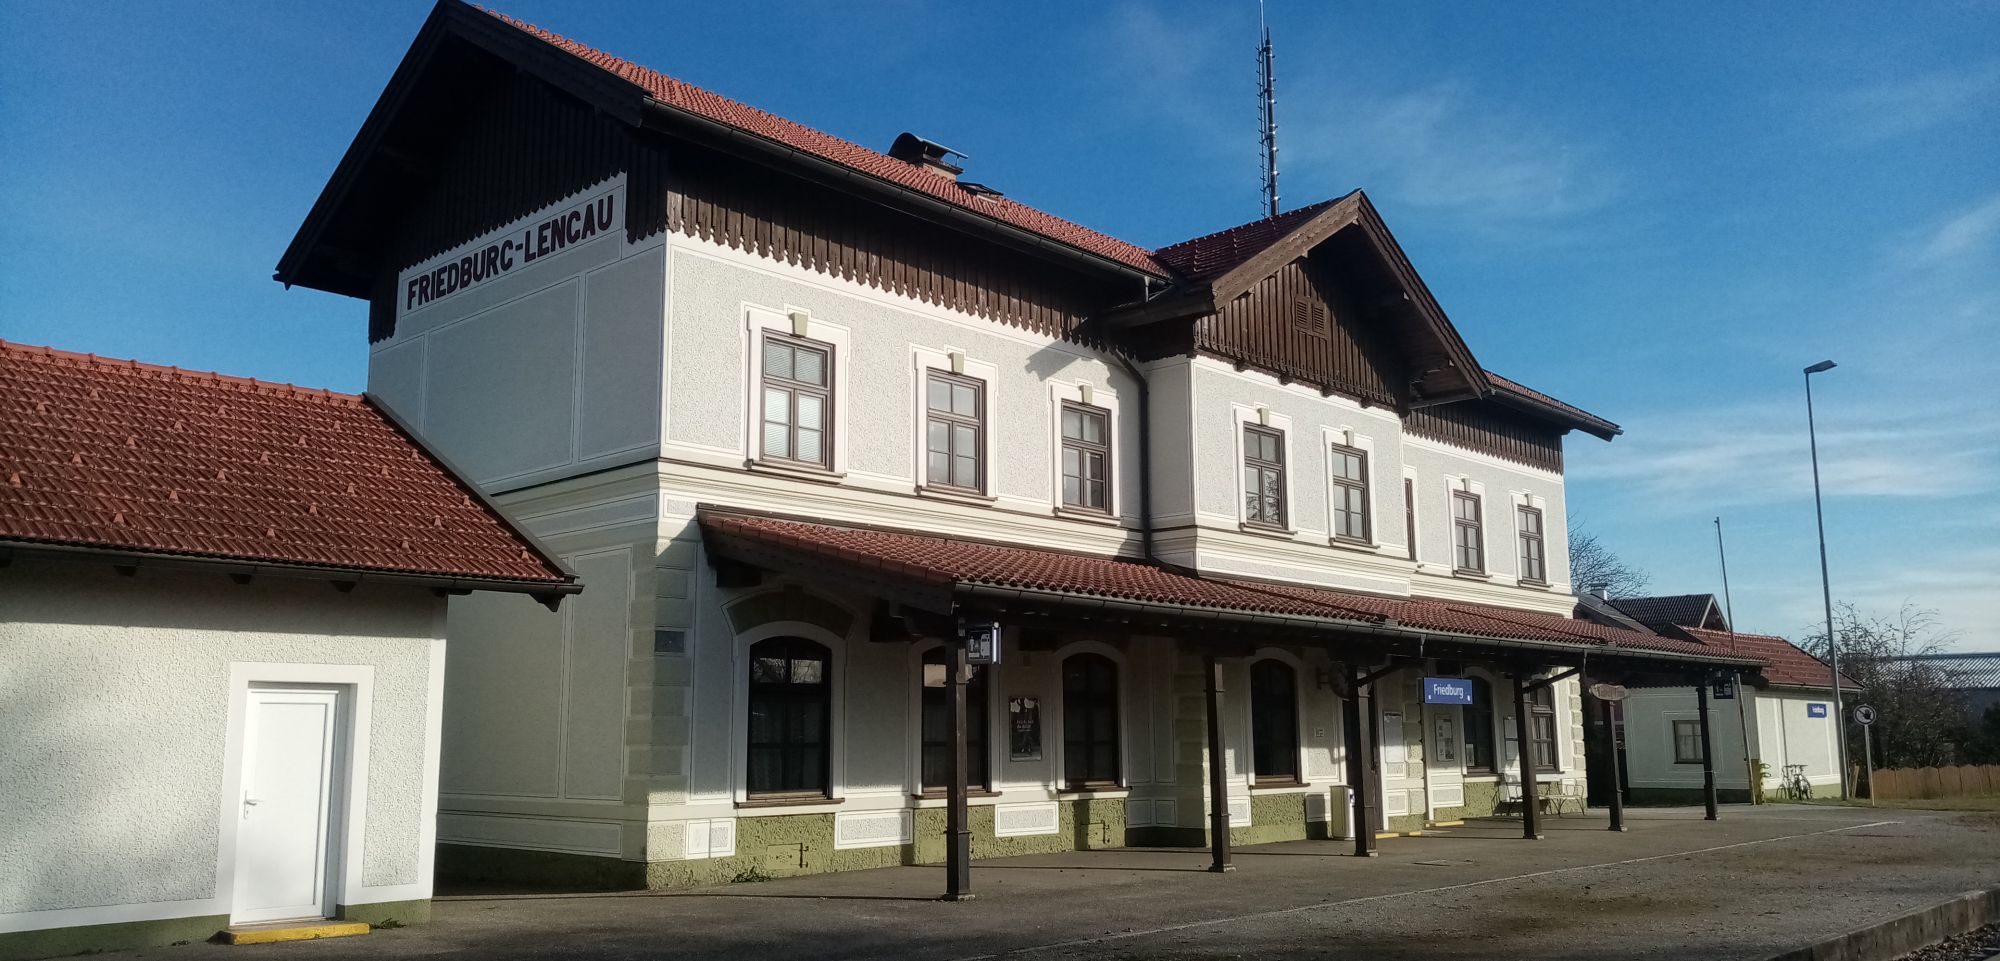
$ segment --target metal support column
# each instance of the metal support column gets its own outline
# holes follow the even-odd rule
[[[1518,766],[1520,781],[1524,839],[1542,839],[1539,827],[1539,799],[1533,757],[1533,747],[1525,672],[1517,669],[1512,676],[1515,713]]]
[[[1611,700],[1600,701],[1608,749],[1606,757],[1611,779],[1610,812],[1609,830],[1621,832],[1625,831],[1624,818],[1623,786],[1619,768],[1619,753],[1617,732],[1614,720],[1614,705]]]
[[[965,642],[950,644],[947,711],[951,754],[951,779],[947,789],[947,885],[944,900],[960,901],[972,899],[969,870],[970,854],[970,836],[966,785],[968,778],[968,757],[967,690],[969,671]]]
[[[1372,734],[1364,724],[1362,698],[1364,687],[1360,670],[1351,664],[1346,669],[1346,696],[1343,703],[1343,725],[1347,759],[1347,779],[1351,797],[1351,826],[1354,836],[1354,855],[1360,857],[1376,856],[1376,837],[1370,814],[1369,804]]]
[[[1227,791],[1227,760],[1220,706],[1222,688],[1221,665],[1215,655],[1204,655],[1204,665],[1208,763],[1209,829],[1212,862],[1207,870],[1217,873],[1233,872],[1230,850],[1230,820]]]
[[[1697,684],[1698,713],[1702,760],[1705,819],[1711,821],[1718,820],[1718,801],[1715,775],[1713,763],[1708,685],[1711,680],[1707,677],[1702,677]]]

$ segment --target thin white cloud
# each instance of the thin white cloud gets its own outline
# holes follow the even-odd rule
[[[1851,143],[1876,144],[1919,133],[1981,110],[1990,110],[1995,99],[2000,97],[2000,61],[1943,69],[1895,81],[1859,88],[1836,95],[1829,107],[1830,119]]]
[[[1922,233],[1904,254],[1906,260],[1916,266],[1935,267],[1955,264],[1990,250],[2000,238],[2000,193],[1996,193],[1950,217],[1940,224]]]
[[[1295,118],[1286,123],[1288,158],[1293,165],[1338,170],[1407,206],[1449,211],[1487,225],[1562,221],[1600,210],[1619,197],[1623,183],[1601,143],[1505,106],[1461,81],[1446,81],[1407,91],[1383,93],[1353,92],[1305,101],[1294,96]]]
[[[1688,408],[1634,418],[1620,443],[1571,467],[1573,483],[1619,486],[1627,505],[1668,512],[1770,503],[1811,496],[1811,457],[1802,401],[1771,401]],[[1829,496],[1934,499],[1956,497],[1991,489],[1991,478],[2000,468],[2000,423],[1976,400],[1955,395],[1920,405],[1898,404],[1842,409],[1837,419],[1822,405],[1818,434],[1822,488]]]

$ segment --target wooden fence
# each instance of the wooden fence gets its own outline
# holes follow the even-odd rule
[[[1988,796],[2000,796],[2000,765],[1966,765],[1945,768],[1929,767],[1910,769],[1880,769],[1873,771],[1872,785],[1877,797],[1885,799],[1931,799]]]

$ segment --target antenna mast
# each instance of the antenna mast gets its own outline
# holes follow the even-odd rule
[[[1260,0],[1260,18],[1261,40],[1258,57],[1259,73],[1259,103],[1260,139],[1262,150],[1262,188],[1268,217],[1276,217],[1279,213],[1278,175],[1275,108],[1274,57],[1270,31],[1264,17],[1264,2]]]

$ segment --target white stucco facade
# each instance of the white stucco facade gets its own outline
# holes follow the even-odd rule
[[[464,654],[449,665],[439,839],[449,845],[658,863],[734,856],[751,820],[825,812],[824,807],[745,806],[742,712],[747,645],[775,630],[832,650],[837,681],[829,778],[837,847],[905,844],[915,817],[943,802],[919,796],[918,650],[869,641],[873,600],[818,588],[813,597],[845,612],[837,624],[737,624],[730,612],[758,594],[806,588],[778,577],[752,588],[719,588],[694,519],[699,504],[1096,554],[1138,557],[1141,466],[1151,469],[1158,556],[1217,573],[1278,579],[1386,595],[1443,597],[1567,614],[1569,605],[1561,475],[1405,434],[1397,414],[1205,358],[1169,358],[1145,364],[1153,429],[1151,464],[1137,463],[1139,385],[1117,359],[1080,345],[673,232],[634,244],[614,233],[402,318],[393,336],[373,346],[370,383],[411,419],[590,585],[554,616],[517,597],[454,597],[448,635]],[[1202,746],[1186,739],[1199,709],[1198,660],[1162,642],[1097,643],[1120,666],[1122,786],[1097,799],[1123,803],[1126,826],[1198,828],[1202,822]],[[1346,750],[1326,651],[1273,650],[1298,676],[1299,783],[1256,788],[1250,766],[1249,659],[1228,665],[1228,780],[1233,823],[1253,827],[1253,798],[1296,793],[1332,834],[1345,833]],[[775,329],[830,346],[834,390],[830,469],[812,476],[755,463],[760,338]],[[992,791],[972,800],[1017,834],[1053,833],[1062,799],[1060,673],[1064,650],[1005,650],[989,708],[996,731],[1009,698],[1038,698],[1051,744],[1040,758],[1014,761],[992,742]],[[1461,810],[1470,794],[1491,801],[1502,772],[1466,774],[1463,755],[1439,762],[1427,753],[1440,714],[1462,726],[1461,709],[1424,706],[1416,667],[1378,683],[1374,709],[1402,726],[1397,774],[1370,804],[1381,824]],[[921,391],[926,369],[954,369],[986,383],[988,488],[977,498],[924,489]],[[1110,516],[1083,517],[1059,505],[1057,417],[1063,400],[1108,410],[1112,448]],[[1291,532],[1279,537],[1241,525],[1240,427],[1258,417],[1287,431]],[[1337,442],[1369,453],[1371,545],[1332,544],[1327,448]],[[570,413],[543,426],[569,438],[527,451],[517,429],[460,427],[453,414],[520,391]],[[1453,573],[1451,490],[1474,490],[1486,505],[1486,577]],[[1555,691],[1560,764],[1542,777],[1582,782],[1579,687],[1567,679]],[[1520,584],[1514,504],[1544,511],[1548,585]],[[1506,680],[1494,676],[1492,711],[1502,768],[1518,780]],[[615,366],[590,348],[594,330],[623,331]],[[1409,558],[1403,479],[1416,496],[1417,560]],[[619,300],[592,292],[605,274],[631,278]],[[441,350],[485,377],[440,376]],[[509,318],[534,313],[537,333],[524,339]],[[582,440],[589,426],[622,446]]]
[[[1746,791],[1750,775],[1745,760],[1745,721],[1751,735],[1747,743],[1750,756],[1764,765],[1763,788],[1767,795],[1781,797],[1787,765],[1803,765],[1806,777],[1816,789],[1839,789],[1835,739],[1837,729],[1827,692],[1791,688],[1745,689],[1740,703],[1735,699],[1710,701],[1711,744],[1718,791]],[[1688,725],[1700,720],[1696,693],[1690,688],[1633,689],[1623,707],[1628,784],[1641,799],[1646,791],[1666,790],[1680,796],[1703,789],[1703,769],[1697,753],[1683,750],[1676,760],[1675,721]]]
[[[245,692],[257,685],[308,685],[341,691],[344,723],[330,863],[332,900],[344,908],[430,898],[444,650],[444,602],[427,588],[365,584],[343,594],[322,581],[261,577],[242,585],[218,573],[143,567],[128,577],[103,564],[40,561],[22,558],[0,577],[0,808],[0,933],[231,914]]]

